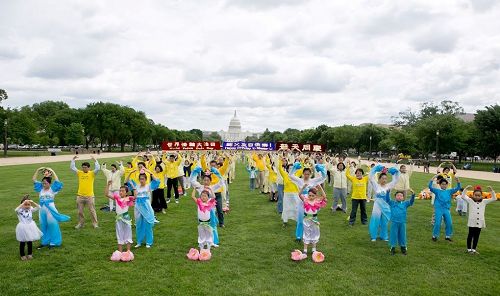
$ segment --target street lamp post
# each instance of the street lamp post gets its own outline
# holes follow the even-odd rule
[[[438,163],[440,161],[439,146],[439,135],[440,133],[438,129],[436,132],[436,158],[438,159]]]
[[[7,157],[8,144],[7,143],[7,127],[8,121],[6,118],[4,121],[4,142],[3,140],[4,148],[4,157]]]
[[[369,155],[368,160],[370,159],[372,151],[372,137],[370,134],[369,141],[370,139],[369,146]]]

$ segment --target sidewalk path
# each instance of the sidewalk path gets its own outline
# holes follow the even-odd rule
[[[21,157],[16,157],[0,158],[0,166],[19,165],[27,164],[46,163],[69,161],[74,157],[74,153],[69,155],[47,156]],[[79,154],[77,160],[86,160],[91,159],[91,156],[93,156],[97,159],[108,158],[125,157],[132,156],[137,154],[136,152],[118,153],[105,153],[105,152],[98,155],[96,154]]]
[[[457,169],[457,177],[461,177],[477,179],[493,181],[500,182],[500,173],[497,173],[481,171],[465,170]],[[437,170],[437,167],[430,167],[429,170],[430,171],[429,176],[432,174],[436,174]],[[414,165],[414,172],[423,172],[423,166],[418,167]],[[391,167],[397,164],[393,163],[379,163],[387,167]],[[361,160],[362,164],[371,165],[372,161]],[[397,166],[399,167],[399,163]]]

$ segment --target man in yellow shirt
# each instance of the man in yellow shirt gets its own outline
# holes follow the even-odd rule
[[[255,167],[257,168],[258,172],[257,177],[256,184],[260,190],[260,193],[265,193],[264,191],[265,171],[265,166],[263,156],[262,154],[258,154],[253,153],[252,155],[252,159],[255,163]]]
[[[95,205],[94,184],[95,176],[100,169],[100,166],[97,160],[91,155],[91,159],[95,162],[95,167],[93,171],[90,170],[90,162],[83,162],[81,166],[83,170],[79,170],[76,168],[75,161],[79,156],[74,156],[71,162],[70,166],[71,170],[75,172],[78,178],[78,191],[76,200],[78,209],[79,221],[75,228],[78,229],[83,228],[85,220],[83,211],[86,204],[88,206],[91,217],[91,220],[94,228],[98,228],[98,224],[97,217],[95,209]]]
[[[179,167],[182,161],[182,157],[179,153],[175,152],[175,154],[170,154],[167,160],[166,154],[162,154],[162,162],[165,166],[165,174],[167,178],[167,203],[170,203],[172,187],[174,191],[175,203],[179,203],[178,180],[179,171]]]

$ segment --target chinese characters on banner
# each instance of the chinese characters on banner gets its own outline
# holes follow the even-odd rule
[[[222,149],[229,150],[256,150],[271,151],[275,150],[275,146],[274,143],[270,142],[246,142],[241,141],[237,142],[223,142],[222,147]]]
[[[276,145],[276,150],[284,150],[288,149],[295,150],[297,149],[303,152],[325,152],[325,145],[321,144],[307,144],[293,143],[277,142]]]
[[[168,150],[166,151],[173,150],[220,150],[221,146],[220,142],[216,141],[191,142],[175,141],[166,141],[162,142],[162,150]]]

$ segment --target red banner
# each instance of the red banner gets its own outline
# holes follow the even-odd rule
[[[325,152],[326,147],[322,144],[309,144],[295,143],[277,142],[275,148],[277,150],[284,150],[288,149],[295,150],[297,149],[303,152]]]
[[[216,141],[189,142],[179,141],[165,141],[163,142],[162,143],[162,150],[170,151],[175,150],[220,150],[221,146],[220,142]]]

